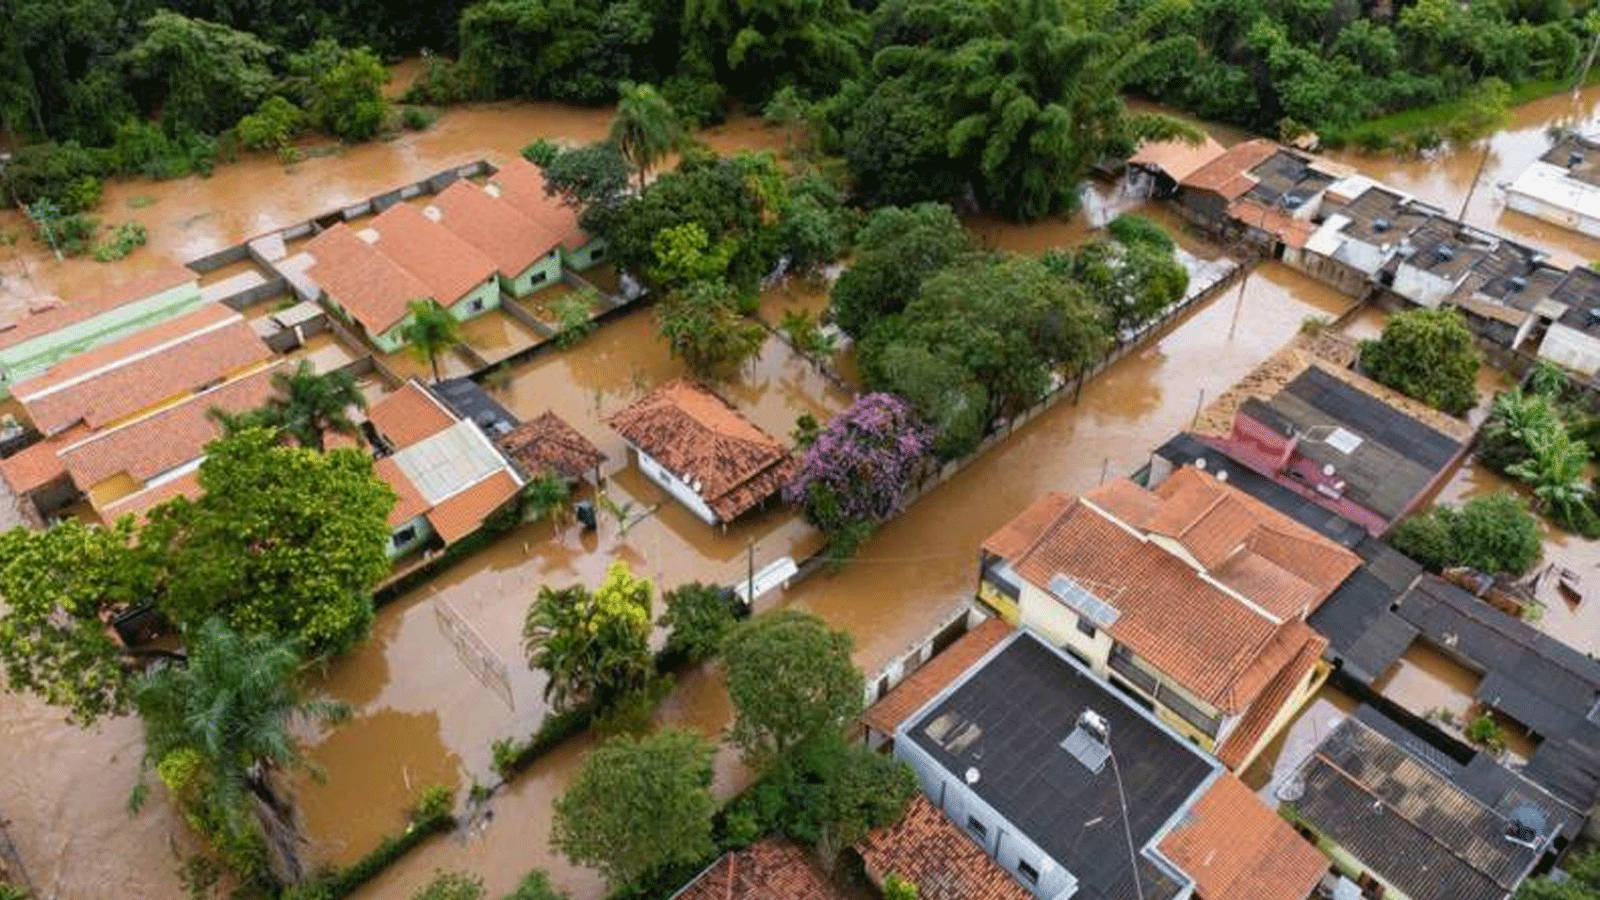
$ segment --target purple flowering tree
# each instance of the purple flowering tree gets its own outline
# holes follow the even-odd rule
[[[848,543],[859,543],[874,525],[893,514],[919,462],[930,452],[934,435],[918,418],[907,401],[891,393],[873,393],[860,397],[851,408],[833,419],[806,452],[795,478],[784,488],[785,501],[805,507],[808,518],[832,538],[855,536]]]

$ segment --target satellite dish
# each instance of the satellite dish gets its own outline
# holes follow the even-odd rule
[[[975,767],[970,767],[966,769],[964,776],[965,780],[968,785],[975,785],[980,779],[980,771]]]
[[[1331,464],[1324,464],[1322,467],[1322,475],[1330,477],[1334,476],[1336,471],[1334,466]]]
[[[1193,465],[1199,470],[1204,471],[1207,467],[1207,460],[1203,457],[1194,461]]]
[[[1216,474],[1217,480],[1221,482],[1226,482],[1228,479],[1228,472],[1224,470],[1219,470]]]

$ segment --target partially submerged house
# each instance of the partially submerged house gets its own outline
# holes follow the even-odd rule
[[[515,157],[495,172],[489,184],[489,191],[507,203],[524,216],[556,236],[563,266],[582,272],[599,264],[605,257],[605,242],[586,233],[579,223],[577,210],[559,197],[547,193],[545,179],[539,167],[520,157]]]
[[[1592,137],[1575,133],[1567,133],[1507,187],[1507,206],[1511,209],[1595,237],[1600,237],[1600,142]]]
[[[345,321],[357,327],[383,352],[393,352],[405,345],[403,330],[412,318],[407,305],[412,300],[433,299],[426,284],[343,223],[337,223],[318,234],[307,243],[306,253],[313,260],[305,275],[320,292],[320,299]]]
[[[663,385],[606,420],[634,450],[641,471],[707,524],[726,524],[767,501],[791,478],[797,463],[786,447],[745,418],[732,405],[706,387],[690,379],[679,379]]]
[[[1037,634],[1027,629],[1011,634],[898,726],[893,753],[913,767],[931,811],[935,808],[1036,897],[1172,900],[1198,895],[1207,900],[1301,900],[1308,897],[1326,869],[1326,861],[1281,822],[1253,811],[1241,815],[1236,805],[1254,801],[1249,792],[1218,782],[1229,777],[1222,766],[1145,709]],[[862,847],[870,872],[888,867],[890,854],[875,852],[870,838]]]
[[[525,480],[474,422],[457,416],[422,384],[414,379],[372,405],[368,412],[368,440],[374,445],[375,473],[394,490],[398,498],[388,518],[391,529],[390,555],[398,558],[435,540],[447,547],[479,529],[490,515],[511,503],[519,494]]]
[[[1549,299],[1537,312],[1547,317],[1548,325],[1537,351],[1540,357],[1589,377],[1600,373],[1600,274],[1587,267],[1580,266],[1572,269],[1551,291]]]
[[[459,180],[435,197],[427,213],[453,234],[479,250],[494,262],[502,290],[514,297],[525,297],[542,287],[562,282],[562,243],[569,236],[545,223],[526,216],[503,197],[494,196],[470,181]]]
[[[68,302],[54,302],[31,307],[19,317],[0,321],[0,399],[10,395],[12,386],[80,353],[201,305],[202,299],[196,274],[183,266],[170,265],[97,294]]]
[[[600,482],[600,468],[607,458],[603,452],[553,411],[547,411],[521,424],[496,440],[500,449],[520,467],[528,478],[537,478],[550,471],[571,483],[590,478],[597,486]]]
[[[1197,427],[1198,438],[1235,461],[1379,535],[1410,513],[1447,478],[1468,448],[1472,428],[1296,345],[1276,353],[1211,408]]]
[[[848,900],[822,871],[807,849],[786,838],[767,837],[747,847],[725,853],[688,884],[672,895],[668,900]]]
[[[1404,732],[1367,706],[1343,721],[1314,751],[1280,792],[1287,817],[1316,839],[1340,872],[1370,896],[1382,895],[1417,900],[1507,900],[1536,866],[1557,854],[1581,827],[1582,817],[1540,787],[1479,754],[1465,765]]]
[[[978,596],[1009,619],[1032,627],[1156,713],[1164,721],[1236,770],[1245,768],[1322,682],[1328,670],[1320,658],[1326,643],[1304,621],[1360,564],[1355,554],[1197,469],[1186,467],[1152,490],[1119,479],[1080,497],[1046,494],[984,542]]]
[[[1227,150],[1207,133],[1198,144],[1180,140],[1142,142],[1127,163],[1129,169],[1142,173],[1151,180],[1150,195],[1157,198],[1171,197],[1177,192],[1179,184],[1199,169],[1224,154]]]
[[[1319,207],[1322,193],[1346,171],[1340,167],[1261,138],[1235,145],[1181,179],[1175,197],[1179,213],[1192,222],[1220,234],[1225,239],[1250,244],[1266,255],[1294,262],[1314,230],[1313,214]]]
[[[373,218],[358,234],[418,279],[427,289],[427,294],[460,321],[467,321],[499,307],[500,293],[496,264],[485,254],[412,206],[399,202]]]

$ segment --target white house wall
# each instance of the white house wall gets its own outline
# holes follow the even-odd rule
[[[1538,351],[1540,357],[1586,375],[1594,375],[1600,368],[1600,342],[1583,332],[1557,322],[1550,325]]]
[[[719,518],[698,494],[647,453],[635,447],[638,464],[641,471],[707,524],[718,524]]]

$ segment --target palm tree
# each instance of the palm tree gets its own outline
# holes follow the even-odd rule
[[[620,86],[620,98],[616,114],[611,123],[609,137],[638,172],[640,191],[644,189],[649,169],[674,151],[679,149],[686,143],[686,134],[671,103],[651,85],[623,82]]]
[[[567,480],[555,471],[547,469],[538,477],[530,480],[523,491],[524,501],[528,519],[535,522],[549,517],[557,530],[563,526],[571,495]]]
[[[1481,463],[1497,471],[1508,471],[1512,466],[1529,459],[1536,436],[1552,433],[1563,429],[1559,413],[1549,397],[1539,393],[1528,393],[1518,387],[1497,396],[1492,405],[1491,413],[1479,435],[1476,455]]]
[[[416,355],[430,364],[434,382],[441,380],[437,360],[438,356],[461,343],[459,322],[446,310],[433,300],[425,298],[410,301],[408,305],[411,321],[403,327],[401,335],[404,341],[409,344]]]
[[[302,662],[295,644],[264,636],[238,634],[219,619],[208,620],[191,638],[185,664],[164,664],[137,678],[133,693],[146,730],[145,765],[156,769],[190,822],[209,837],[226,860],[254,868],[239,874],[285,885],[302,882],[307,874],[300,854],[305,843],[292,798],[284,786],[281,773],[305,763],[290,729],[297,720],[329,723],[348,717],[347,706],[302,692],[296,682]]]
[[[366,402],[352,375],[343,369],[319,375],[308,361],[302,360],[293,373],[278,372],[273,375],[272,384],[278,394],[268,401],[269,417],[284,432],[293,437],[300,446],[323,451],[325,433],[332,431],[352,436],[359,432],[347,412],[352,407],[365,409]]]
[[[1571,437],[1563,426],[1528,434],[1530,457],[1508,467],[1507,473],[1528,483],[1533,490],[1538,507],[1564,528],[1581,533],[1589,532],[1594,515],[1590,505],[1594,491],[1583,475],[1589,454],[1587,446]]]

